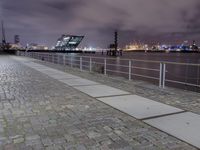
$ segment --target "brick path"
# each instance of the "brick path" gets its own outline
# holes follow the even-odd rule
[[[10,57],[1,55],[0,58],[0,149],[22,150],[41,149],[54,149],[52,150],[61,149],[100,149],[104,150],[109,149],[150,149],[154,150],[158,149],[191,150],[195,149],[195,148],[146,124],[108,106],[66,85],[35,70],[21,64]],[[146,94],[142,89],[140,90],[134,86],[127,88],[128,92]],[[114,86],[120,86],[114,82],[116,79],[110,79],[104,78],[102,82]],[[126,81],[122,81],[120,85],[122,89]],[[70,72],[79,72],[76,70],[67,70]],[[87,76],[87,73],[82,73],[81,76]],[[55,65],[51,67],[61,67]]]

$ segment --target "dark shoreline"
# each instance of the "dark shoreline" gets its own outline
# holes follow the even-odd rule
[[[88,53],[90,54],[101,53],[100,51],[98,52],[94,51],[90,51],[74,50],[67,51],[53,50],[29,50],[26,52],[34,52],[49,53]],[[200,51],[168,51],[158,50],[160,51],[156,50],[156,51],[151,50],[147,51],[143,50],[133,50],[129,51],[123,51],[123,53],[139,53],[137,52],[142,53],[200,53]],[[13,54],[17,52],[18,50],[7,50],[3,50],[3,52]],[[24,52],[27,50],[19,50],[20,51]],[[106,52],[105,50],[104,53]]]
[[[145,53],[143,52],[148,53],[200,53],[200,51],[162,51],[164,50],[155,51],[149,50],[151,51],[139,50],[135,50],[131,51],[122,51],[128,53],[140,52]]]

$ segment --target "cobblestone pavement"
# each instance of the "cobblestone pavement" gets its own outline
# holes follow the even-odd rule
[[[76,149],[80,150],[91,149],[100,149],[104,150],[109,149],[119,149],[124,150],[135,149],[154,150],[158,149],[187,150],[194,150],[195,148],[148,125],[106,105],[66,85],[35,70],[23,65],[7,56],[0,56],[0,150],[29,150],[33,149],[38,150]],[[110,79],[105,79],[105,82],[110,85],[117,86],[114,79],[107,82]],[[139,93],[134,86],[132,92]],[[78,73],[78,71],[72,70],[68,72]],[[122,87],[126,82],[124,81],[120,86]],[[82,73],[83,76],[87,76],[87,73]],[[131,90],[130,86],[127,91]],[[89,75],[95,78],[94,75]]]

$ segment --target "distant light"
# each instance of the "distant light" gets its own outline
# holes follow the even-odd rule
[[[69,40],[69,37],[65,37],[64,40]]]
[[[69,44],[77,44],[77,42],[69,42]]]

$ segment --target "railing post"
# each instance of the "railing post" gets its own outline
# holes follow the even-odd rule
[[[159,82],[159,86],[161,89],[162,85],[162,75],[163,69],[163,65],[164,64],[160,63],[160,69]]]
[[[92,58],[90,56],[90,63],[89,61],[90,65],[89,63],[90,72],[92,72]]]
[[[71,67],[72,69],[73,65],[72,57],[70,57],[71,63]]]
[[[54,53],[54,64],[56,64],[56,55]]]
[[[107,75],[107,67],[106,69],[107,65],[107,61],[105,57],[104,62],[104,75]]]
[[[200,74],[200,65],[196,67],[198,67],[197,71],[198,69],[197,74],[197,85],[199,85],[199,83],[200,77],[199,79],[200,75],[199,72]]]
[[[50,54],[48,54],[48,62],[50,62]]]
[[[63,64],[65,67],[65,55],[63,55]]]
[[[132,67],[131,60],[129,60],[129,80],[131,80],[131,73]]]
[[[82,57],[80,57],[80,71],[82,71]]]
[[[166,72],[166,65],[167,64],[163,63],[163,75],[162,88],[165,88],[165,84]]]
[[[57,54],[56,53],[57,57],[57,64],[60,64],[60,56]]]

